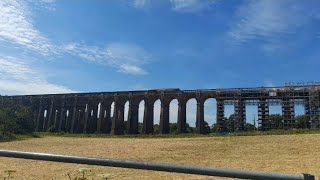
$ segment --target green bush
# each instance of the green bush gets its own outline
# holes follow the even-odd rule
[[[12,134],[29,134],[34,132],[34,123],[33,121],[31,108],[29,107],[24,106],[11,100],[2,98],[0,102],[0,141],[8,140],[13,138],[15,136]]]

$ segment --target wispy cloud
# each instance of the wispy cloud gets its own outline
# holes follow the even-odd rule
[[[125,74],[139,75],[143,75],[148,73],[143,69],[137,66],[124,64],[125,65],[122,65],[120,66],[118,71]]]
[[[264,85],[267,87],[275,87],[275,84],[270,80],[266,80],[265,82],[264,80]]]
[[[54,11],[55,9],[56,0],[28,0],[29,2],[30,3],[34,5],[34,7],[36,7],[40,9],[44,9]]]
[[[291,0],[252,0],[244,2],[246,3],[238,9],[235,15],[236,19],[230,30],[229,34],[235,44],[241,44],[246,43],[252,40],[259,40],[278,45],[278,39],[284,38],[297,32],[300,27],[305,24],[309,22],[313,17],[313,11],[320,10],[319,8],[313,8],[311,3],[303,3],[303,1]],[[312,1],[313,3],[317,3],[316,1]]]
[[[200,12],[204,10],[207,10],[213,7],[213,5],[217,3],[220,0],[173,0],[161,1],[161,3],[157,0],[134,0],[132,5],[134,8],[141,9],[148,9],[152,7],[156,7],[161,6],[165,4],[169,4],[169,5],[173,11],[181,13],[195,13]]]
[[[149,0],[134,0],[133,2],[133,6],[136,8],[144,8],[150,5],[151,1]]]
[[[149,61],[150,55],[142,48],[134,44],[112,43],[105,47],[89,46],[83,43],[71,43],[64,45],[62,45],[65,49],[57,48],[60,47],[54,44],[43,34],[35,27],[33,20],[34,15],[32,9],[36,7],[44,9],[54,10],[55,0],[29,0],[25,1],[21,0],[4,0],[0,2],[0,41],[17,46],[24,51],[26,50],[46,56],[63,54],[67,53],[88,61],[110,66],[117,68],[118,72],[129,74],[148,74],[141,66]],[[148,0],[143,0],[135,2],[137,6],[145,6]]]
[[[141,66],[149,62],[152,56],[146,50],[139,46],[133,44],[119,43],[114,43],[108,44],[105,48],[94,46],[88,46],[83,43],[70,43],[64,47],[65,51],[66,52],[74,56],[79,57],[87,61],[94,62],[116,68],[121,73],[137,75],[140,74],[148,74]]]
[[[209,9],[215,4],[216,4],[218,0],[170,0],[171,4],[172,2],[173,10],[175,11],[185,13],[192,13],[199,12],[204,10]]]
[[[60,93],[64,93],[75,92],[68,88],[63,86],[50,83],[46,80],[46,77],[42,74],[38,72],[30,66],[29,61],[24,60],[6,56],[0,56],[0,93],[9,95],[14,94],[43,94]]]
[[[43,55],[47,55],[58,52],[52,43],[38,30],[37,30],[33,24],[32,15],[29,5],[27,1],[17,0],[0,0],[0,41],[4,41],[8,43],[11,43],[15,45],[21,46],[29,50],[39,53]],[[41,1],[34,1],[37,2],[43,2]]]

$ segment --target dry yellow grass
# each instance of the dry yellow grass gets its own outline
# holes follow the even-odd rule
[[[320,135],[316,134],[304,134],[302,135],[280,135],[258,136],[214,137],[150,139],[120,138],[86,138],[64,137],[46,137],[12,142],[0,143],[0,149],[7,149],[57,154],[112,158],[177,164],[203,166],[230,168],[288,173],[309,173],[320,176]],[[93,166],[27,160],[8,158],[0,158],[0,174],[4,174],[4,170],[16,170],[15,175],[16,179],[68,179],[65,172],[82,168],[92,168],[95,174],[107,174],[111,175],[112,179],[215,179],[204,176],[189,175],[140,170]]]

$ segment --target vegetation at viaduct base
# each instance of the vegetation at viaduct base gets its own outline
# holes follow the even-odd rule
[[[284,129],[283,119],[282,115],[278,114],[271,114],[269,117],[269,126],[271,131],[274,130],[280,130]],[[297,129],[307,129],[308,127],[308,119],[306,115],[299,115],[295,117],[295,124],[294,128]],[[235,127],[236,127],[235,123],[236,123],[234,114],[233,114],[228,117],[230,118],[225,118],[225,127],[224,131],[230,133],[235,132],[237,131]],[[255,124],[250,123],[246,123],[244,131],[249,131],[262,130],[254,125]],[[215,124],[213,124],[210,128],[210,132],[214,132],[212,133],[218,132],[218,126]],[[208,124],[209,123],[205,123],[207,127]]]
[[[31,108],[23,106],[23,105],[13,102],[15,101],[7,100],[4,99],[0,101],[0,141],[6,141],[10,140],[15,139],[15,134],[32,134],[34,131],[34,126]]]
[[[2,99],[0,102],[0,141],[6,141],[16,139],[16,135],[27,134],[31,134],[35,136],[34,132],[35,128],[34,118],[31,107],[24,106],[20,103],[7,99]],[[247,122],[245,127],[244,132],[237,132],[235,124],[236,121],[234,113],[228,117],[230,118],[225,118],[225,127],[224,134],[247,134],[251,132],[259,129],[255,125]],[[283,123],[283,117],[279,114],[270,115],[270,122],[269,126],[271,131],[276,130],[280,131],[284,128]],[[300,115],[295,117],[295,129],[305,129],[304,132],[307,131],[307,117],[304,115]],[[218,126],[214,123],[211,127],[205,120],[204,124],[205,134],[214,133],[219,133]],[[169,125],[171,134],[178,134],[178,127],[177,123],[170,123]],[[187,133],[191,134],[196,133],[196,128],[191,126],[187,122],[186,127]],[[154,134],[159,134],[160,130],[159,125],[155,124],[154,127]],[[282,131],[281,134],[286,134],[286,132],[290,134],[291,131]],[[143,125],[142,123],[139,123],[139,129],[141,130]],[[127,122],[124,122],[125,128]],[[181,137],[181,135],[178,136]]]

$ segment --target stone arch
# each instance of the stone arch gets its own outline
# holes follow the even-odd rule
[[[65,128],[65,132],[67,132],[74,133],[75,129],[75,124],[78,119],[79,111],[78,103],[78,99],[77,96],[73,96],[75,97],[71,97],[66,100],[66,109],[68,112],[68,116],[66,117]]]
[[[124,118],[125,112],[124,114],[125,105],[126,101],[121,96],[117,96],[116,98],[115,96],[114,107],[113,113],[112,124],[111,133],[115,135],[124,134],[125,129]]]
[[[85,121],[86,124],[84,124],[88,126],[86,128],[87,133],[93,133],[97,132],[98,117],[99,107],[100,101],[99,101],[96,99],[90,99],[88,102],[86,110],[86,117],[84,118],[88,118]]]
[[[47,116],[48,112],[47,114],[47,109],[45,108],[40,110],[42,111],[39,113],[38,126],[37,124],[38,128],[38,131],[44,131],[43,126],[45,121],[46,121]]]
[[[131,134],[138,134],[139,132],[139,104],[142,100],[132,98],[131,100],[130,98],[128,109],[128,114],[126,128],[126,133]]]
[[[60,126],[62,126],[61,131],[66,132],[68,132],[70,128],[70,120],[72,117],[71,111],[72,112],[67,106],[65,109],[65,118],[63,122],[61,123],[64,123]]]
[[[110,133],[111,129],[112,121],[111,117],[113,112],[111,112],[111,105],[113,102],[114,103],[112,99],[106,97],[101,100],[100,105],[99,115],[98,119],[97,132],[99,132],[99,131],[103,133]],[[114,104],[113,104],[113,108],[114,108]]]
[[[51,102],[49,99],[44,99],[43,107],[39,123],[39,130],[41,131],[45,131],[47,130],[47,126],[49,117],[50,106]]]
[[[154,133],[154,103],[158,99],[152,96],[148,96],[144,99],[145,101],[143,121],[143,125],[142,132],[146,134],[149,134]]]

